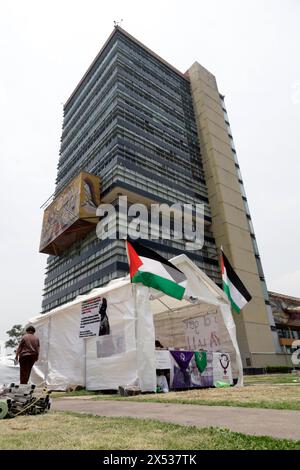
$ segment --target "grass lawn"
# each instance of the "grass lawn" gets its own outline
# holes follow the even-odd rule
[[[110,418],[93,416],[85,414],[51,412],[45,415],[29,416],[20,416],[14,419],[6,420],[0,420],[0,450],[43,449],[61,450],[65,449],[84,450],[92,450],[159,449],[164,450],[241,449],[285,450],[300,449],[300,442],[263,437],[250,436],[239,433],[235,433],[225,429],[215,428],[200,429],[195,427],[170,424],[152,420],[139,420],[131,418]]]
[[[204,405],[233,406],[263,408],[300,410],[300,376],[292,374],[264,374],[266,375],[245,376],[245,387],[241,388],[236,387],[224,388],[197,389],[178,392],[172,392],[165,394],[145,394],[132,397],[123,398],[116,394],[101,394],[94,392],[89,392],[82,390],[78,392],[60,393],[53,393],[52,397],[65,396],[78,396],[91,395],[91,398],[99,400],[128,400],[150,402],[175,403]]]
[[[93,397],[93,399],[100,400],[128,400],[148,402],[175,403],[216,406],[231,406],[263,408],[294,410],[300,410],[300,386],[278,385],[257,385],[255,386],[239,388],[235,387],[220,389],[201,389],[176,392],[172,392],[164,394],[146,394],[129,397],[121,397],[118,395],[98,395]]]
[[[300,375],[296,374],[286,373],[284,374],[270,374],[252,375],[248,375],[244,376],[244,381],[245,385],[260,384],[300,384]]]

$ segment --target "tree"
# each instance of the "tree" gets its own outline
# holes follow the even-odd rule
[[[20,324],[15,324],[11,329],[6,332],[10,339],[6,341],[5,346],[7,348],[16,348],[18,345],[20,341],[22,336],[24,335],[25,331],[24,327]]]

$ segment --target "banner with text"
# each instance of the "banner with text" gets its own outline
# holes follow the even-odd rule
[[[80,338],[109,334],[109,326],[108,319],[106,313],[106,308],[107,306],[106,299],[101,297],[95,297],[95,298],[87,300],[82,303],[81,314],[80,330],[79,335]]]

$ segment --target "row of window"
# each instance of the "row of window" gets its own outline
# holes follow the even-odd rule
[[[127,262],[127,258],[126,255],[121,255],[119,253],[117,257],[111,256],[107,261],[107,259],[103,262],[99,260],[92,266],[87,269],[84,274],[68,276],[64,277],[63,280],[55,282],[53,286],[46,286],[43,298],[46,300],[50,297],[56,294],[65,290],[78,282],[83,279],[87,279],[91,275],[98,272],[99,274],[99,279],[101,279],[101,270],[115,261]],[[204,270],[209,277],[216,283],[220,282],[220,275],[218,267],[216,266],[205,263],[198,260],[193,261],[198,265],[200,269]],[[168,251],[160,250],[158,251],[162,256],[169,257],[170,253]]]
[[[73,266],[58,274],[57,270],[62,268],[63,264],[60,263],[56,268],[52,267],[48,273],[51,274],[50,279],[46,277],[45,293],[49,293],[53,294],[53,290],[56,286],[60,286],[60,290],[84,278],[97,271],[102,269],[107,265],[111,263],[112,259],[126,261],[125,249],[123,240],[116,240],[103,248],[99,247],[97,251],[88,257],[78,262]],[[212,259],[217,259],[216,249],[213,243],[205,240],[205,244],[201,252],[202,255]],[[160,245],[159,251],[163,250],[162,246],[170,246],[171,249],[176,248],[180,251],[184,250],[185,242],[182,240],[164,240],[163,245]],[[202,269],[209,270],[215,273],[219,271],[219,267],[201,260],[201,265]],[[168,258],[171,256],[169,250],[164,253]],[[91,243],[86,243],[86,248],[90,248]],[[193,252],[191,252],[191,256],[193,256]]]
[[[68,102],[64,109],[64,121],[65,133],[71,128],[78,118],[84,112],[86,103],[90,101],[91,97],[94,93],[95,89],[99,90],[103,87],[104,79],[108,80],[113,69],[112,64],[116,59],[115,52],[117,45],[115,42],[107,51],[107,55],[103,54],[94,66],[88,75],[80,84],[80,86],[74,95],[71,101]],[[101,85],[99,86],[100,81]]]
[[[166,93],[166,90],[170,89],[170,96],[175,97],[179,95],[181,99],[181,103],[185,106],[186,104],[191,105],[191,101],[189,83],[183,78],[179,77],[168,69],[166,81],[164,76],[165,66],[159,62],[159,67],[153,66],[153,57],[142,49],[137,47],[132,43],[129,44],[123,41],[116,41],[111,47],[106,56],[102,55],[102,60],[98,60],[97,64],[93,66],[94,76],[91,71],[89,74],[89,79],[84,79],[79,89],[72,100],[72,104],[68,103],[65,110],[65,132],[77,120],[79,115],[82,115],[86,108],[83,108],[83,104],[88,102],[91,98],[91,94],[98,90],[110,77],[112,73],[110,69],[115,61],[122,55],[125,59],[124,65],[129,73],[134,69],[140,73],[134,78],[154,84],[161,84],[159,89],[162,93]],[[126,67],[126,62],[133,66],[130,68]],[[139,74],[142,73],[144,77]]]
[[[99,139],[95,142],[93,142],[91,147],[88,152],[84,152],[80,155],[75,158],[67,167],[62,170],[59,169],[57,180],[58,185],[56,189],[58,191],[65,185],[75,176],[79,173],[77,172],[84,170],[89,171],[89,165],[91,161],[98,161],[100,156],[107,156],[112,149],[116,145],[117,139],[117,135],[118,127],[112,122],[104,131],[102,135],[100,141]]]
[[[118,86],[116,77],[103,91],[97,101],[89,108],[87,113],[81,114],[67,137],[62,136],[62,140],[60,152],[61,156],[59,161],[65,161],[73,152],[76,147],[78,147],[78,140],[88,134],[107,118],[113,107],[115,107],[116,103],[115,99],[117,95]]]
[[[103,175],[102,186],[102,190],[104,191],[115,183],[121,181],[132,186],[133,190],[138,189],[146,191],[155,199],[158,197],[171,203],[182,203],[191,204],[203,202],[201,199],[197,199],[184,191],[184,186],[174,188],[154,179],[147,178],[141,174],[142,172],[130,170],[123,166],[116,166],[111,168]],[[205,214],[210,217],[210,210],[208,205],[205,203]]]
[[[119,79],[120,77],[127,82],[134,83],[135,87],[142,89],[149,93],[152,97],[153,96],[159,97],[160,101],[164,103],[166,106],[171,107],[179,114],[183,115],[192,115],[193,111],[192,102],[188,103],[183,101],[181,97],[177,97],[175,92],[170,93],[167,86],[158,85],[154,83],[152,79],[144,76],[140,74],[140,69],[136,68],[129,68],[126,63],[127,62],[119,61],[118,62],[122,66],[119,73]]]
[[[296,330],[279,328],[277,326],[277,331],[278,335],[280,338],[295,339],[295,340],[300,339],[300,330]]]
[[[100,262],[100,258],[105,262],[108,257],[113,258],[117,256],[120,252],[119,247],[115,245],[111,246],[103,248],[99,247],[98,251],[90,256],[84,259],[55,277],[48,281],[46,278],[46,289],[47,289],[58,283],[66,282],[76,277],[77,278],[85,273],[87,273],[91,268],[96,266]],[[51,271],[51,275],[53,275],[53,271]]]
[[[128,63],[141,72],[146,78],[154,81],[158,84],[162,85],[164,89],[167,88],[171,90],[173,94],[184,96],[189,90],[189,82],[184,78],[179,76],[172,71],[166,69],[164,65],[157,61],[153,67],[153,57],[142,49],[141,48],[137,49],[131,44],[125,41],[122,41],[118,50],[122,53]]]
[[[99,258],[89,265],[84,268],[82,274],[75,273],[68,276],[63,276],[62,280],[55,279],[53,285],[51,286],[46,285],[44,292],[44,299],[46,299],[54,294],[64,290],[69,287],[73,285],[81,280],[86,279],[91,275],[98,272],[100,276],[101,271],[114,262],[118,261],[127,262],[127,258],[126,255],[106,253],[106,255]]]
[[[92,288],[100,287],[106,284],[113,279],[120,277],[124,275],[124,273],[120,271],[115,271],[117,272],[112,272],[105,275],[100,278],[100,279],[87,284],[81,288],[75,290],[65,295],[60,298],[48,303],[44,303],[43,310],[42,308],[43,313],[48,311],[59,306],[64,303],[70,301],[74,299],[79,295],[89,292]]]
[[[186,127],[186,123],[182,121],[181,123],[170,120],[170,116],[166,113],[163,114],[149,107],[143,105],[139,102],[131,97],[129,98],[125,91],[120,93],[119,97],[120,103],[123,103],[125,107],[126,105],[128,110],[132,110],[137,115],[154,122],[159,123],[160,127],[166,128],[173,132],[175,132],[178,137],[186,139],[186,140],[195,142],[195,145],[198,145],[198,140],[196,129],[192,125],[190,129]]]
[[[64,170],[71,165],[83,155],[89,149],[90,145],[100,138],[103,138],[103,133],[108,132],[107,130],[116,119],[118,115],[118,112],[116,98],[116,90],[114,87],[108,95],[98,114],[89,116],[85,131],[81,130],[77,132],[77,138],[72,143],[62,154],[59,163],[59,169]]]
[[[198,153],[195,157],[192,153],[192,151],[189,147],[189,154],[184,154],[181,152],[175,152],[158,140],[152,138],[151,141],[142,131],[138,134],[134,131],[134,127],[127,124],[126,127],[120,127],[118,130],[118,134],[120,135],[119,144],[124,147],[127,145],[137,151],[146,157],[148,156],[153,160],[159,161],[163,164],[167,164],[171,163],[172,168],[179,174],[184,170],[197,175],[205,182],[204,172],[203,170],[201,158]]]
[[[144,73],[148,73],[152,76],[156,77],[161,83],[174,89],[185,91],[189,87],[189,83],[187,79],[179,75],[163,63],[148,52],[146,50],[122,35],[120,38],[120,50],[123,52],[127,50],[128,56],[135,66],[142,70]]]

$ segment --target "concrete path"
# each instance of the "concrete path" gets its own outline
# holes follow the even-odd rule
[[[193,405],[153,403],[128,401],[98,400],[94,400],[89,397],[67,397],[53,399],[51,409],[55,411],[68,411],[90,413],[96,415],[110,417],[122,417],[147,418],[184,425],[190,425],[202,427],[216,426],[230,429],[232,431],[253,435],[266,436],[270,436],[275,438],[300,440],[300,411],[266,409],[234,407]]]

